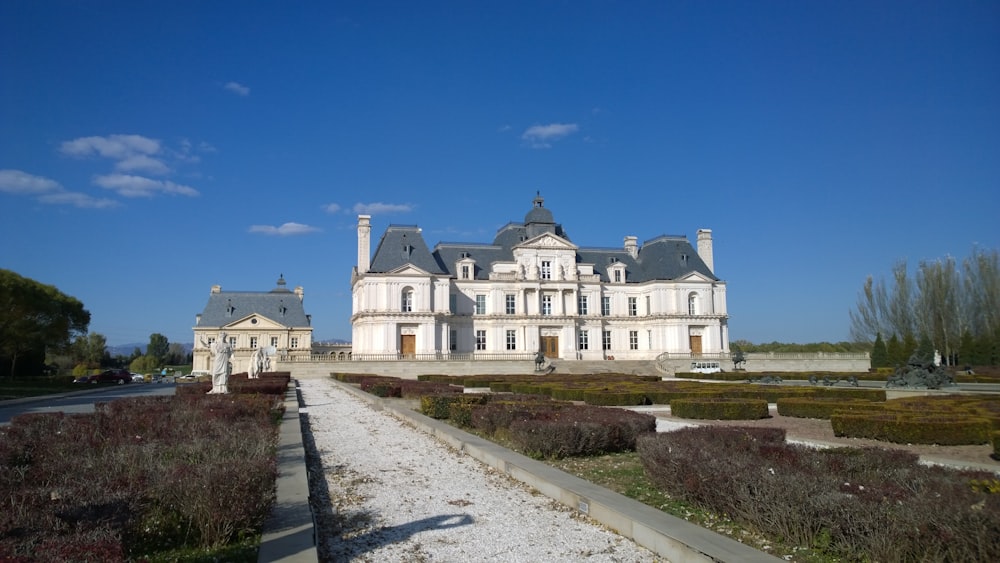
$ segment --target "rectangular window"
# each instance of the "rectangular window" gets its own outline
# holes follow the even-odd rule
[[[552,269],[551,265],[551,261],[541,261],[541,279],[551,279]]]
[[[486,314],[486,294],[477,294],[475,297],[475,314],[480,315]]]
[[[271,346],[276,348],[278,345],[278,337],[271,337],[270,342],[270,344]]]
[[[449,350],[453,351],[457,350],[457,331],[453,329],[449,332]]]
[[[486,350],[486,330],[476,330],[475,335],[475,349],[478,351]]]
[[[291,337],[290,342],[290,347],[293,348],[298,348],[298,338],[296,337]]]
[[[208,347],[212,347],[210,346],[215,342],[215,338],[213,337],[209,337],[207,341]]]
[[[689,297],[688,302],[689,315],[697,315],[696,299],[694,295]]]
[[[602,296],[602,301],[601,305],[602,309],[601,312],[602,316],[611,316],[611,296]]]
[[[588,299],[586,295],[580,295],[578,301],[578,315],[588,315]]]
[[[542,308],[541,315],[552,315],[552,296],[548,295],[542,295]]]
[[[629,350],[638,350],[638,331],[629,331]]]
[[[506,350],[516,350],[516,330],[506,330]]]
[[[230,337],[229,340],[230,346],[234,348],[236,347],[237,343],[237,337]]]
[[[602,333],[602,349],[606,351],[611,349],[611,330],[604,330]]]
[[[250,337],[250,348],[255,350],[258,346],[258,338],[254,336],[255,337]]]
[[[407,291],[402,294],[402,312],[412,312],[413,302],[413,291]]]
[[[628,297],[628,316],[637,316],[637,298],[633,297]]]
[[[514,315],[516,312],[516,294],[506,294],[505,299],[505,311],[507,315]]]
[[[589,350],[589,335],[587,331],[581,330],[578,335],[578,346],[579,350]]]
[[[621,270],[614,270],[614,280],[617,284],[621,282]]]

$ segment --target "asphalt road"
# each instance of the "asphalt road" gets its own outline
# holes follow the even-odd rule
[[[175,393],[176,383],[138,383],[102,386],[96,389],[88,389],[75,392],[6,401],[0,401],[0,425],[9,424],[11,419],[18,414],[27,413],[51,412],[82,413],[93,412],[95,403],[112,401],[116,399],[141,396],[162,395],[171,395]]]

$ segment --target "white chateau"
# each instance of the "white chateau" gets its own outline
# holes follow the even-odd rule
[[[208,301],[202,313],[197,315],[194,328],[193,370],[211,370],[211,360],[210,344],[215,341],[221,331],[225,331],[234,351],[231,361],[233,374],[247,371],[253,351],[258,348],[266,348],[274,363],[280,358],[290,361],[310,358],[312,344],[311,316],[306,314],[304,308],[304,292],[301,286],[289,291],[282,274],[277,282],[277,287],[269,291],[223,291],[220,285],[212,286]]]
[[[620,248],[582,248],[574,244],[538,195],[522,223],[509,223],[498,231],[492,243],[439,243],[430,251],[417,226],[389,225],[372,256],[370,215],[358,216],[358,258],[352,274],[352,339],[354,359],[439,358],[526,359],[541,351],[549,358],[589,360],[653,360],[665,352],[681,356],[729,352],[725,282],[715,276],[711,230],[698,230],[697,251],[684,236],[662,235],[640,244],[636,236],[626,236]]]

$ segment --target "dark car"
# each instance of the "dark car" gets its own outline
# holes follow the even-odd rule
[[[95,383],[108,383],[123,384],[132,382],[132,375],[128,370],[122,369],[113,369],[109,370],[106,370],[96,375],[91,377],[90,382]]]
[[[80,376],[73,380],[73,383],[90,383],[93,376],[88,376],[84,375],[86,376]]]

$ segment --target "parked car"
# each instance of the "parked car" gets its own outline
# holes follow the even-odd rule
[[[132,382],[132,374],[128,370],[122,369],[111,369],[103,371],[99,374],[92,376],[90,381],[93,383],[108,383],[123,384]]]
[[[72,383],[90,383],[91,381],[92,376],[86,375],[85,376],[81,376],[74,379]]]
[[[134,372],[129,375],[131,375],[131,379],[133,383],[143,383],[146,381],[146,377],[142,374],[134,373]]]

